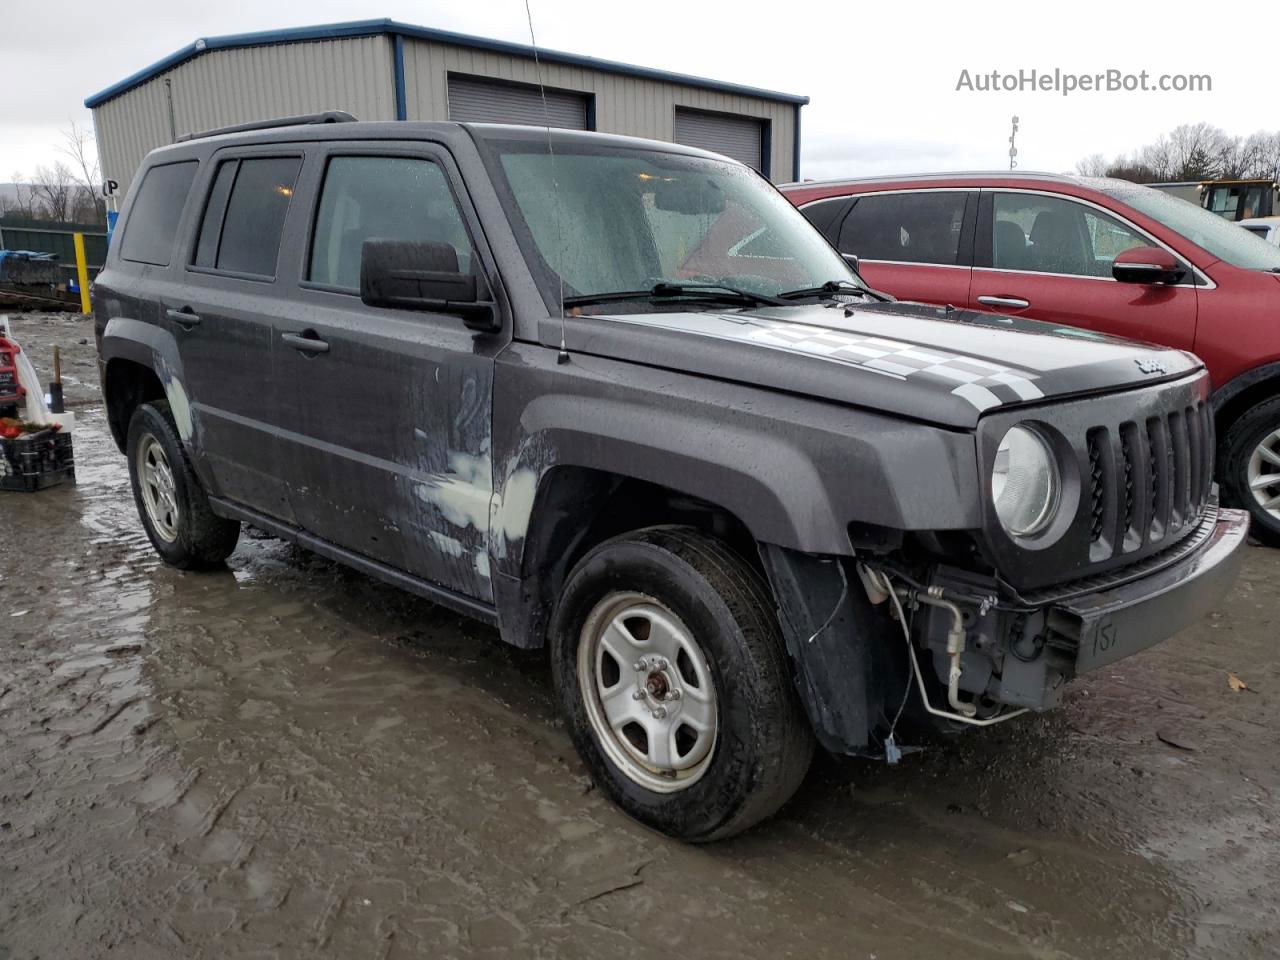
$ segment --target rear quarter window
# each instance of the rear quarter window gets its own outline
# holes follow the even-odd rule
[[[849,197],[838,197],[814,201],[802,206],[801,211],[808,220],[833,243],[837,241],[839,228],[846,212],[852,201]]]
[[[121,258],[127,261],[166,266],[171,262],[174,242],[181,217],[198,165],[196,160],[154,166],[148,169],[133,201],[121,244]]]

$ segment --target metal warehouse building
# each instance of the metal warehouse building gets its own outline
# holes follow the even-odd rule
[[[201,39],[85,100],[92,110],[103,176],[117,180],[124,192],[146,153],[187,133],[256,120],[342,109],[362,120],[445,120],[528,123],[585,129],[674,141],[715,151],[743,160],[777,182],[799,179],[800,111],[807,98],[542,49],[537,51],[548,102],[544,111],[533,47],[414,26],[384,19]]]

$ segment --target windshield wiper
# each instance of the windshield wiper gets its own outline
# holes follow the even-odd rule
[[[621,291],[566,297],[563,304],[567,307],[633,300],[650,300],[695,297],[701,300],[736,302],[754,306],[765,305],[781,305],[786,302],[779,298],[721,284],[661,282],[646,290]]]
[[[844,280],[833,280],[816,287],[806,288],[789,291],[778,294],[779,298],[785,300],[796,300],[817,297],[827,297],[843,294],[849,294],[861,296],[867,296],[883,302],[893,302],[893,298],[887,294]]]

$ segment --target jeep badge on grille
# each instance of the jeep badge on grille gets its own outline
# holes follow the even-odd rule
[[[1143,374],[1165,374],[1169,371],[1163,362],[1154,358],[1136,358],[1135,362]]]

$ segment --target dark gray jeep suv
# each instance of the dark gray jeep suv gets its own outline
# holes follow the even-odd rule
[[[1055,705],[1068,679],[1155,644],[1218,603],[1237,571],[1247,520],[1215,503],[1206,373],[1193,355],[1026,321],[894,301],[874,292],[779,193],[746,166],[689,148],[588,133],[445,123],[359,123],[329,115],[198,136],[151,153],[134,183],[95,295],[103,384],[112,432],[128,459],[140,516],[159,554],[182,569],[219,564],[232,552],[244,521],[493,625],[509,644],[549,648],[559,699],[576,745],[601,786],[631,815],[675,836],[699,842],[732,835],[776,811],[800,784],[815,748],[895,760],[908,730],[990,724]]]

